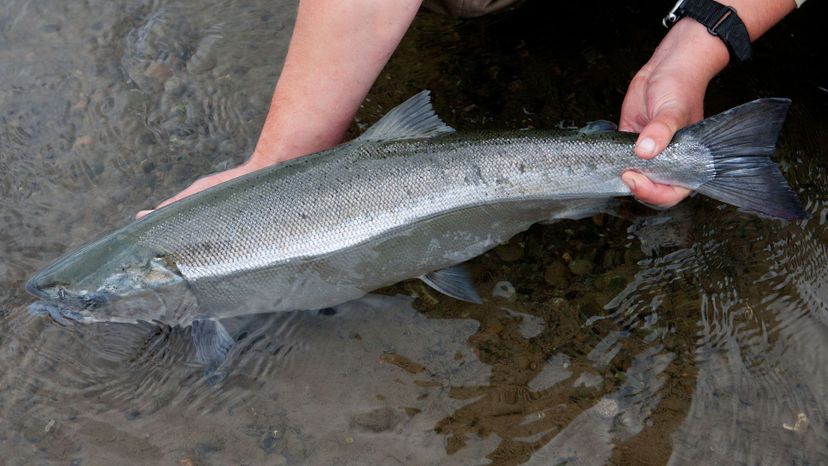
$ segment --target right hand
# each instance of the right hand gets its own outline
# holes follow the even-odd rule
[[[704,95],[709,82],[727,63],[729,57],[727,49],[719,39],[709,34],[704,26],[690,19],[683,19],[672,28],[658,46],[650,59],[632,79],[623,103],[619,127],[621,131],[640,132],[635,147],[635,154],[644,159],[651,159],[663,151],[678,130],[702,119]],[[638,200],[649,204],[669,208],[691,194],[689,189],[654,182],[640,173],[630,170],[621,174],[622,179]]]

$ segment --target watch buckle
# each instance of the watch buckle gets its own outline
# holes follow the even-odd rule
[[[664,27],[668,28],[674,23],[678,20],[678,16],[676,14],[677,10],[681,7],[685,0],[678,0],[666,16],[662,19],[662,23]]]
[[[716,21],[712,26],[708,26],[707,29],[710,34],[714,36],[719,36],[718,29],[725,20],[732,15],[736,14],[736,10],[730,6],[724,5],[727,9]]]

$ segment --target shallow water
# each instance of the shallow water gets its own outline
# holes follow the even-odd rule
[[[826,171],[828,76],[823,65],[827,46],[817,23],[826,6],[813,1],[757,44],[754,63],[725,72],[708,90],[709,114],[761,96],[787,96],[795,100],[776,157],[812,217],[792,224],[755,217],[698,197],[664,213],[625,204],[620,218],[603,217],[534,228],[469,264],[485,303],[477,307],[438,296],[418,283],[404,283],[328,312],[299,312],[238,318],[227,323],[237,342],[223,381],[211,383],[196,364],[188,330],[141,324],[64,325],[27,314],[23,280],[62,253],[129,221],[136,211],[156,204],[202,175],[241,162],[253,148],[289,39],[295,3],[233,0],[206,7],[199,2],[101,2],[72,3],[5,0],[0,11],[0,329],[0,463],[15,464],[605,464],[820,464],[828,462],[828,324]],[[663,34],[658,24],[664,5],[618,4],[596,18],[593,4],[545,6],[535,2],[509,14],[465,21],[422,14],[370,94],[351,132],[356,134],[398,102],[424,88],[434,89],[437,112],[459,129],[567,126],[598,118],[616,119],[627,81]]]

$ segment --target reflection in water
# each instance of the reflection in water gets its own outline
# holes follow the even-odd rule
[[[28,315],[22,284],[29,274],[69,249],[128,221],[136,211],[159,202],[201,175],[240,162],[253,147],[290,34],[294,2],[93,2],[86,5],[10,0],[0,14],[0,244],[0,454],[8,464],[242,464],[484,464],[763,464],[828,462],[826,418],[827,267],[825,134],[828,99],[824,79],[812,66],[826,46],[810,23],[824,5],[805,5],[816,14],[798,15],[757,44],[755,64],[729,71],[710,88],[709,113],[761,96],[784,95],[795,100],[776,156],[812,216],[795,224],[761,219],[697,198],[667,212],[651,213],[625,205],[621,219],[604,217],[534,228],[470,264],[485,304],[476,307],[436,296],[418,283],[404,283],[390,291],[419,298],[375,295],[323,312],[296,312],[244,317],[226,322],[236,340],[223,381],[210,383],[196,364],[188,330],[145,324],[62,324]],[[365,103],[354,132],[423,87],[433,88],[438,112],[459,129],[551,127],[616,116],[628,78],[662,34],[634,4],[605,5],[611,12],[597,19],[590,4],[547,5],[536,1],[509,15],[462,22],[426,15],[420,17]],[[569,24],[591,24],[590,34],[572,33]]]

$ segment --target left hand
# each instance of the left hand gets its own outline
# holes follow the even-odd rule
[[[710,35],[705,27],[692,20],[685,19],[675,25],[656,49],[652,57],[633,78],[623,102],[619,130],[640,133],[635,146],[635,152],[640,158],[651,159],[664,150],[678,130],[702,119],[704,95],[709,82],[727,63],[729,56],[726,48],[719,39]],[[628,170],[622,174],[622,179],[630,188],[634,196],[642,202],[663,207],[672,207],[691,193],[687,188],[656,183],[640,173]]]

